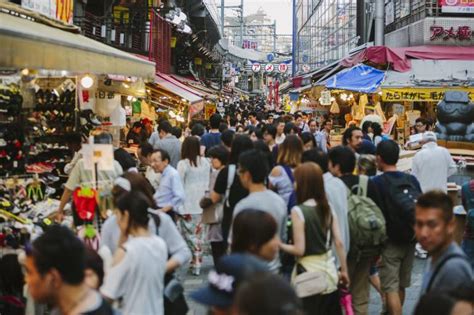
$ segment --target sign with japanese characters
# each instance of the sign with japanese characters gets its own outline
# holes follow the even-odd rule
[[[268,73],[272,73],[274,70],[274,65],[272,64],[266,64],[265,67],[265,71]]]
[[[454,13],[465,14],[474,13],[474,0],[439,0],[440,2],[439,3],[442,8],[442,13]]]
[[[389,102],[399,102],[404,101],[415,102],[437,102],[443,99],[445,91],[450,90],[454,90],[459,91],[468,92],[471,101],[474,101],[474,88],[382,88],[382,101]]]
[[[278,69],[280,73],[286,73],[288,70],[288,65],[285,63],[281,63],[280,65],[279,63]]]
[[[261,70],[261,64],[259,63],[253,63],[252,66],[252,71],[256,73],[260,72]]]
[[[470,26],[446,27],[435,25],[430,27],[431,34],[430,39],[432,41],[446,41],[452,39],[462,41],[471,41],[473,32]]]
[[[74,0],[22,0],[21,3],[22,7],[35,11],[44,15],[48,17],[62,21],[66,23],[72,24]]]

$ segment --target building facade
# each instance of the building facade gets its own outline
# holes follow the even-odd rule
[[[474,37],[471,32],[474,30],[474,1],[454,0],[417,0],[413,1],[403,0],[389,0],[385,5],[385,45],[392,47],[401,47],[425,45],[468,46],[474,45]]]
[[[302,71],[304,67],[306,71],[320,68],[345,56],[353,48],[357,46],[358,39],[356,31],[356,9],[357,7],[356,0],[296,0],[295,12],[296,16],[295,31],[295,64],[297,73]]]

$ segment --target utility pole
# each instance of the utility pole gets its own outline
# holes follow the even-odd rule
[[[241,42],[240,40],[240,45],[241,49],[243,47],[244,27],[244,0],[241,0],[240,21],[240,35]]]
[[[376,46],[383,46],[384,44],[384,23],[385,5],[384,0],[375,0],[375,31],[374,42]]]
[[[292,77],[294,77],[296,72],[295,57],[296,52],[297,34],[297,28],[296,9],[296,0],[293,0],[292,3]]]
[[[276,42],[277,38],[276,33],[276,20],[274,20],[273,29],[273,52],[276,52]]]
[[[221,13],[221,34],[223,38],[225,37],[224,34],[224,23],[225,7],[225,0],[221,0],[221,5],[220,9]]]

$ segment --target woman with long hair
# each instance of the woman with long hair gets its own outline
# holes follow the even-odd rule
[[[203,253],[206,236],[204,227],[202,223],[202,209],[199,204],[209,184],[210,173],[211,169],[208,160],[200,155],[200,143],[198,137],[187,137],[183,143],[181,151],[181,159],[178,163],[177,170],[180,176],[182,182],[186,197],[183,208],[180,212],[181,216],[178,219],[177,224],[193,255],[190,267],[191,271],[194,275],[199,275],[200,271]]]
[[[149,217],[148,213],[149,200],[142,192],[131,192],[118,197],[116,204],[116,221],[120,229],[121,237],[124,241],[117,250],[114,256],[112,266],[107,273],[101,291],[103,295],[112,300],[122,299],[122,306],[121,311],[125,314],[164,314],[164,304],[163,300],[164,286],[164,278],[166,270],[166,263],[168,255],[165,242],[159,237],[149,231],[148,226]]]
[[[376,148],[378,144],[383,141],[385,136],[383,135],[383,131],[381,125],[375,122],[372,123],[373,137],[373,142]]]
[[[277,165],[272,170],[269,177],[270,184],[270,188],[278,193],[284,200],[287,205],[289,210],[294,206],[294,198],[292,198],[294,191],[294,182],[293,171],[301,162],[304,149],[303,147],[303,143],[297,135],[287,135],[282,144],[278,146]]]
[[[345,251],[340,235],[337,217],[333,215],[326,197],[322,171],[318,165],[312,162],[306,162],[297,167],[294,173],[295,179],[297,206],[293,207],[291,214],[293,237],[293,245],[281,244],[280,248],[284,251],[297,257],[297,261],[293,273],[293,279],[301,272],[311,272],[320,271],[326,273],[328,286],[326,290],[320,294],[302,298],[305,311],[309,314],[342,314],[339,302],[338,285],[349,286],[349,281]],[[332,255],[331,246],[334,242],[341,267],[339,278]]]
[[[270,262],[274,260],[278,253],[280,241],[277,229],[277,223],[271,214],[258,210],[247,209],[247,210],[241,212],[234,218],[232,228],[232,242],[231,249],[232,253],[245,253],[254,255],[263,260]]]

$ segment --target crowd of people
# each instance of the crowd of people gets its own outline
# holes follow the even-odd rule
[[[26,252],[26,280],[31,298],[38,304],[50,304],[54,314],[113,314],[117,309],[124,314],[186,314],[188,308],[177,272],[178,268],[188,268],[190,274],[199,276],[204,255],[213,255],[214,269],[209,273],[207,286],[189,294],[190,298],[208,307],[212,315],[308,314],[368,314],[370,285],[375,286],[387,314],[402,314],[406,291],[410,286],[417,241],[430,257],[423,277],[421,297],[415,314],[473,314],[474,226],[468,224],[462,250],[453,240],[454,227],[453,202],[446,192],[447,179],[456,166],[447,152],[436,144],[436,134],[423,132],[423,149],[414,157],[412,175],[396,170],[401,146],[383,134],[379,123],[367,121],[361,128],[351,125],[344,131],[341,145],[335,145],[329,141],[334,122],[328,117],[311,118],[306,112],[283,116],[261,110],[235,113],[223,117],[213,114],[207,123],[193,122],[183,131],[160,119],[155,130],[136,122],[126,137],[128,144],[138,144],[138,164],[130,162],[129,157],[116,151],[113,171],[99,171],[99,178],[115,181],[111,191],[115,211],[102,225],[98,253],[88,248],[67,227],[53,226],[33,242]],[[81,181],[91,180],[80,157],[72,168],[61,203],[58,218],[62,219],[67,202]],[[465,209],[474,209],[474,181],[463,187]]]

